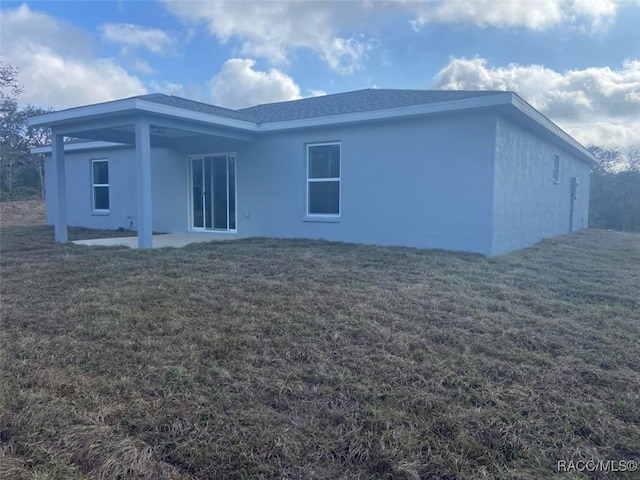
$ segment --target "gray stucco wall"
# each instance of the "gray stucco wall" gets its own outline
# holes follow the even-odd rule
[[[100,229],[116,229],[120,227],[126,227],[130,224],[127,215],[135,216],[136,212],[135,193],[135,171],[131,162],[132,150],[128,149],[118,148],[111,149],[65,153],[65,164],[67,195],[67,213],[69,225]],[[91,171],[93,159],[109,159],[110,205],[110,210],[108,214],[98,214],[92,213],[92,183]],[[45,161],[47,223],[53,224],[57,212],[55,202],[55,173],[52,160],[49,155]],[[117,191],[113,185],[118,185]]]
[[[188,231],[188,192],[187,188],[188,176],[188,160],[186,156],[178,152],[166,149],[153,148],[152,153],[151,171],[152,183],[152,190],[153,230],[157,232],[175,233]],[[132,149],[131,163],[134,164],[134,154]]]
[[[237,145],[237,236],[300,237],[386,245],[397,245],[470,251],[488,254],[491,249],[491,236],[494,135],[495,116],[480,113],[454,116],[450,115],[402,121],[343,127],[293,131],[262,136],[256,142]],[[114,229],[129,226],[129,216],[136,222],[135,154],[132,148],[66,153],[68,225]],[[153,230],[164,232],[188,232],[188,163],[186,154],[164,149],[153,148],[152,154]],[[311,221],[305,217],[306,201],[306,143],[339,141],[341,145],[341,217],[333,222]],[[108,215],[96,215],[91,213],[91,159],[108,158],[110,162],[110,211]],[[55,213],[54,195],[47,195],[47,220],[52,224]],[[50,157],[46,162],[48,193],[55,187]],[[227,151],[228,146],[218,149],[208,144],[206,154]],[[212,237],[231,235],[212,233]]]
[[[135,179],[135,152],[133,148],[111,148],[102,150],[93,150],[65,153],[65,163],[67,194],[67,212],[69,225],[100,229],[128,228],[130,224],[129,216],[133,221],[133,230],[137,225],[137,203]],[[153,230],[162,232],[187,231],[187,220],[184,214],[187,210],[187,160],[185,156],[171,150],[154,148],[152,152],[152,172]],[[105,159],[109,160],[110,208],[108,213],[92,213],[92,188],[91,165],[93,159]],[[47,223],[53,225],[56,212],[54,171],[51,156],[45,158],[45,176]]]
[[[492,254],[505,253],[569,231],[570,187],[571,177],[579,177],[580,185],[574,211],[574,229],[587,226],[589,179],[590,166],[523,128],[493,114],[478,112],[341,127],[306,129],[263,135],[252,143],[236,143],[237,187],[237,234],[211,233],[212,237],[238,236],[299,237],[376,244],[450,249]],[[137,204],[135,178],[135,154],[132,148],[66,153],[68,225],[115,229],[129,226],[129,215],[137,226]],[[173,150],[152,148],[153,230],[164,232],[188,232],[189,226],[188,155]],[[341,142],[341,217],[333,222],[311,221],[306,216],[306,143]],[[91,213],[91,159],[108,158],[110,162],[110,211],[107,216]],[[561,160],[560,181],[556,186],[553,181],[553,155],[559,155]],[[47,193],[54,191],[51,158],[46,160]],[[47,196],[47,220],[52,223],[56,212],[52,194]],[[229,152],[229,145],[207,145],[205,153]]]
[[[571,177],[577,177],[580,183],[574,204],[573,223],[573,231],[588,227],[588,207],[589,197],[590,165],[578,159],[559,147],[504,118],[498,118],[496,126],[496,145],[492,254],[501,254],[531,245],[543,239],[570,232],[571,190]],[[553,176],[555,154],[560,158],[559,182],[555,183]]]
[[[444,116],[390,123],[374,123],[356,126],[294,131],[266,137],[238,152],[238,183],[239,234],[245,236],[300,237],[386,245],[399,245],[460,250],[489,253],[493,172],[494,124],[493,117],[477,114],[461,116]],[[305,219],[306,198],[305,145],[310,143],[341,141],[341,215],[338,222],[322,222]]]

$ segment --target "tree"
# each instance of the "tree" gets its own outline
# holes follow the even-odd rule
[[[0,195],[3,200],[13,200],[37,196],[43,199],[44,193],[44,168],[42,156],[31,154],[30,148],[49,144],[51,140],[49,129],[28,126],[28,117],[49,112],[49,110],[29,105],[23,108],[19,108],[17,98],[24,91],[17,79],[18,70],[10,65],[0,63]]]
[[[640,232],[640,148],[636,146],[629,148],[626,153],[616,148],[605,149],[599,146],[592,146],[588,149],[601,160],[600,164],[593,169],[591,180],[589,222],[591,227],[628,231]]]
[[[23,88],[17,80],[18,70],[10,65],[5,65],[0,60],[0,100],[4,108],[6,102],[15,102],[18,95],[23,92]]]

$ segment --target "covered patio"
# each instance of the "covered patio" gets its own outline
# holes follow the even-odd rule
[[[56,214],[54,220],[55,242],[68,242],[67,195],[65,168],[65,140],[70,138],[96,142],[127,145],[134,148],[137,227],[137,237],[129,237],[80,241],[84,244],[123,245],[141,248],[154,248],[166,246],[183,246],[189,243],[214,240],[212,236],[194,233],[187,235],[153,235],[152,210],[151,148],[156,147],[171,149],[186,156],[208,151],[234,151],[238,144],[255,141],[256,124],[238,112],[173,97],[152,94],[132,98],[49,113],[30,119],[30,126],[51,127],[52,133],[51,153],[54,167]]]

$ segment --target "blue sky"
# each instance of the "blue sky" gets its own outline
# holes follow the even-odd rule
[[[582,143],[618,146],[640,145],[640,0],[465,0],[409,1],[405,0],[293,1],[38,1],[16,2],[3,0],[0,21],[0,52],[3,62],[18,67],[25,90],[20,101],[59,109],[153,92],[172,94],[232,108],[366,88],[467,89],[513,89]]]

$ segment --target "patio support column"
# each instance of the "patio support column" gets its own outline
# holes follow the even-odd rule
[[[56,195],[55,199],[56,205],[56,214],[54,226],[54,238],[56,242],[65,243],[68,241],[67,220],[66,181],[64,154],[64,136],[58,134],[54,131],[52,137],[52,158],[54,165],[55,175]]]
[[[150,128],[148,120],[141,118],[135,124],[136,171],[137,195],[137,206],[138,248],[151,248],[153,240],[152,235],[152,197],[151,174],[150,143]]]

